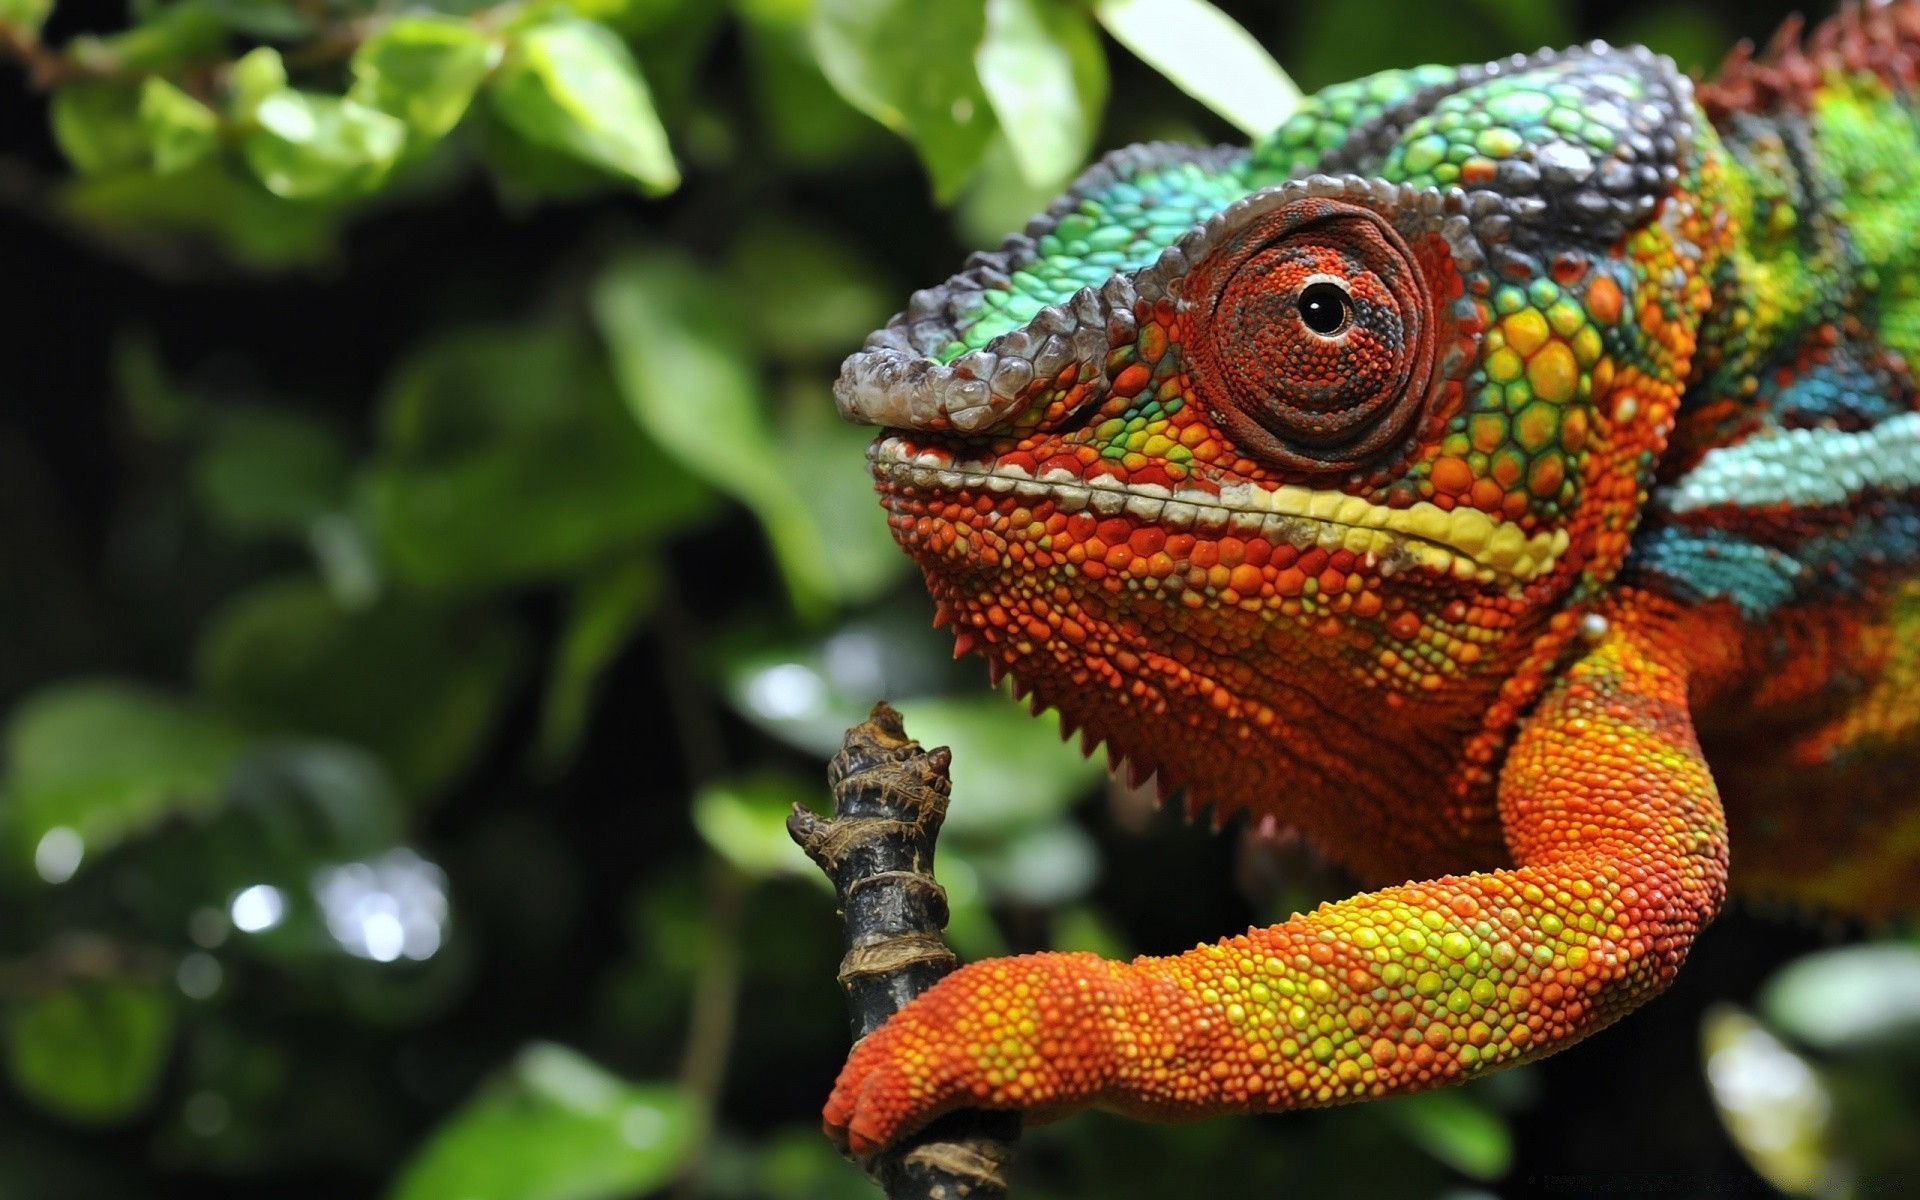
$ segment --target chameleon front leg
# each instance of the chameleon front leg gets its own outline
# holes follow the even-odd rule
[[[1543,1055],[1606,1025],[1665,986],[1724,897],[1727,840],[1719,798],[1692,731],[1681,655],[1662,625],[1626,609],[1552,687],[1515,739],[1499,784],[1500,808],[1516,867],[1383,889],[1175,956],[1112,962],[1087,954],[1037,954],[971,964],[935,986],[854,1048],[825,1109],[826,1130],[855,1153],[869,1152],[944,1112],[961,1107],[1025,1108],[1049,1116],[1092,1104],[1160,1120],[1311,1106],[1421,1090]]]

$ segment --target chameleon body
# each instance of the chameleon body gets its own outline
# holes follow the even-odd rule
[[[1906,781],[1920,762],[1920,415],[1908,366],[1920,349],[1920,125],[1909,97],[1920,55],[1920,7],[1848,10],[1801,42],[1794,31],[1697,89],[1661,56],[1598,44],[1469,67],[1395,70],[1326,89],[1251,149],[1145,144],[1108,156],[1021,234],[912,303],[844,366],[837,392],[844,416],[885,427],[868,455],[893,532],[922,567],[944,624],[1022,691],[1197,810],[1295,827],[1374,890],[1172,957],[1018,956],[963,967],[855,1047],[825,1110],[830,1134],[867,1152],[955,1106],[1020,1107],[1045,1118],[1093,1104],[1161,1120],[1329,1104],[1439,1086],[1552,1052],[1606,1025],[1664,988],[1732,887],[1873,917],[1920,899],[1920,810]]]

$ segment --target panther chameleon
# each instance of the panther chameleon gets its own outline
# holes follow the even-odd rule
[[[1018,1108],[1044,1119],[1090,1104],[1158,1120],[1325,1105],[1431,1088],[1546,1055],[1600,1029],[1665,988],[1732,888],[1873,919],[1913,910],[1920,888],[1920,416],[1911,369],[1920,341],[1920,2],[1846,9],[1803,39],[1796,24],[1698,86],[1661,55],[1598,44],[1469,66],[1391,70],[1323,90],[1251,148],[1146,143],[1107,155],[1026,228],[911,303],[844,365],[835,392],[844,417],[884,427],[868,456],[894,537],[921,565],[941,622],[1018,690],[1196,811],[1289,825],[1374,890],[1174,956],[1119,962],[1068,952],[990,959],[952,973],[854,1048],[824,1111],[830,1135],[868,1153],[956,1107]]]

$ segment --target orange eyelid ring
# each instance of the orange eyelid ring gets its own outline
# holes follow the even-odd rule
[[[1192,376],[1201,399],[1238,445],[1279,466],[1320,473],[1355,469],[1396,445],[1425,407],[1436,364],[1439,321],[1419,261],[1393,224],[1371,207],[1325,198],[1308,198],[1278,207],[1250,224],[1197,265],[1187,285]]]

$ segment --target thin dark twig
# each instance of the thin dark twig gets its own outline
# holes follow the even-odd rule
[[[711,1149],[711,1138],[734,1039],[742,971],[740,942],[749,882],[728,862],[710,850],[707,855],[704,906],[707,919],[707,948],[694,982],[691,1014],[679,1078],[702,1110],[699,1139],[675,1196],[697,1195],[700,1176]],[[693,618],[676,588],[665,586],[657,608],[663,659],[669,679],[669,698],[682,759],[692,790],[716,781],[727,769],[724,739],[714,707],[688,649],[696,642]]]
[[[867,722],[850,730],[829,769],[836,811],[829,820],[798,806],[788,820],[789,832],[834,884],[845,923],[846,949],[838,977],[848,999],[855,1039],[862,1038],[958,965],[942,934],[949,915],[945,893],[933,878],[934,849],[950,796],[949,750],[926,751],[906,737],[900,715],[884,702],[875,706]],[[968,1110],[949,1115],[870,1159],[866,1165],[891,1200],[989,1200],[1007,1195],[1006,1177],[1021,1124],[1017,1113]]]

